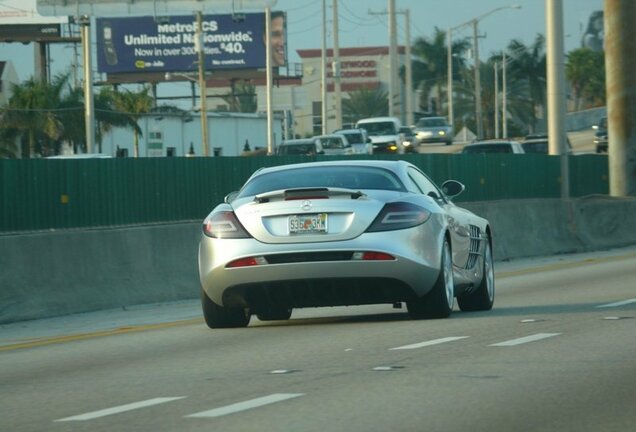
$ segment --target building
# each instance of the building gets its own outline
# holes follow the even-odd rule
[[[12,95],[11,88],[13,84],[19,83],[19,80],[17,74],[13,65],[10,61],[0,61],[0,106],[5,106],[8,102]]]
[[[347,93],[362,88],[383,90],[388,93],[390,72],[389,67],[389,47],[367,47],[339,48],[340,60],[339,64],[342,100],[348,98]],[[299,109],[294,110],[295,127],[304,135],[311,134],[320,134],[322,130],[322,85],[321,81],[322,61],[322,51],[319,49],[297,50],[302,60],[303,76],[301,87],[305,102]],[[334,65],[333,52],[330,48],[326,53],[327,87],[327,120],[326,130],[331,133],[336,127],[336,122],[334,82]],[[401,96],[398,108],[399,113],[405,113],[404,94],[404,89],[402,85],[398,92]],[[403,66],[405,59],[405,48],[401,45],[398,49],[398,64]],[[343,117],[342,122],[343,126],[353,123],[359,119],[347,119]]]

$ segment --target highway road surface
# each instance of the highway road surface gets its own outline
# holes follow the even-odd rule
[[[496,263],[496,307],[490,312],[463,313],[455,309],[450,319],[415,321],[408,319],[405,310],[382,306],[295,310],[289,322],[254,322],[246,329],[210,330],[203,324],[197,301],[132,308],[0,326],[0,431],[13,432],[241,431],[301,432],[438,431],[531,431],[622,432],[636,430],[636,247],[606,252]]]

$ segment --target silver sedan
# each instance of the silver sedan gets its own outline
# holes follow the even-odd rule
[[[397,307],[405,302],[411,318],[444,318],[450,316],[456,298],[461,311],[488,310],[492,308],[495,295],[491,228],[488,221],[454,204],[450,199],[463,191],[464,185],[454,180],[445,181],[440,188],[414,165],[404,161],[357,160],[304,163],[260,169],[252,175],[238,192],[233,192],[205,218],[199,249],[199,269],[203,315],[209,328],[243,327],[248,325],[251,315],[255,315],[261,320],[288,320],[294,308],[391,303]]]

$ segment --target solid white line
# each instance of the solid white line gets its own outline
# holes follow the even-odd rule
[[[494,344],[488,346],[514,346],[544,339],[560,335],[562,333],[539,333],[537,334],[528,336],[520,338],[510,340]]]
[[[468,336],[460,336],[458,337],[449,337],[432,340],[403,346],[398,347],[390,348],[390,350],[399,350],[414,349],[450,342],[463,339],[468,338]]]
[[[120,413],[168,402],[185,398],[185,396],[180,397],[170,397],[156,398],[124,405],[87,413],[75,416],[55,420],[56,422],[69,421],[80,421],[89,420],[97,418]]]
[[[634,303],[636,302],[636,299],[631,299],[627,300],[617,302],[597,306],[597,308],[606,308],[617,307],[629,304]]]
[[[278,402],[305,395],[303,394],[273,394],[271,395],[237,403],[214,409],[193,414],[185,416],[186,417],[204,418],[211,417],[217,417],[242,411]]]

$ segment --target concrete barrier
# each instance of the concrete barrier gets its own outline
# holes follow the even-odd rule
[[[54,231],[0,236],[0,324],[5,323],[136,305],[197,298],[199,294],[197,251],[200,232],[200,221],[187,223],[103,229]],[[602,196],[593,196],[571,200],[512,200],[461,204],[466,208],[490,220],[493,229],[495,261],[517,258],[599,250],[636,244],[636,198],[619,199]]]

